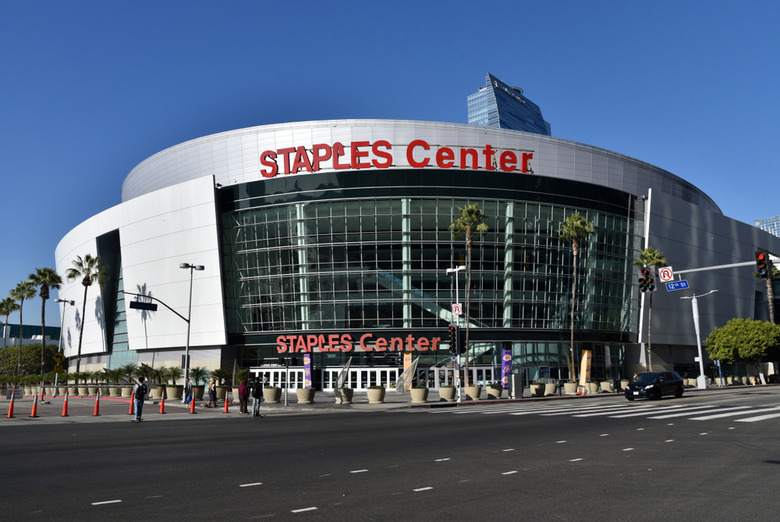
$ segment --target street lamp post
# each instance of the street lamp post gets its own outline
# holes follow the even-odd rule
[[[59,338],[58,349],[60,352],[64,352],[62,344],[63,339],[64,319],[65,310],[67,305],[74,306],[76,301],[58,298],[54,301],[58,303],[63,303],[61,318],[60,329],[60,334]],[[56,396],[57,384],[59,372],[55,372],[55,376],[54,391],[53,396]]]
[[[459,297],[459,283],[458,272],[465,270],[466,266],[461,265],[461,266],[446,269],[446,275],[455,275],[456,297],[456,304],[460,304]],[[457,354],[457,375],[456,380],[457,402],[461,402],[460,370],[461,366],[460,353]],[[456,332],[457,336],[455,342],[459,344],[459,339],[460,335],[459,331],[460,321],[460,315],[455,315]],[[468,354],[467,357],[466,371],[468,371]]]
[[[188,263],[180,263],[178,268],[190,270],[189,298],[188,302],[187,329],[185,351],[185,384],[189,378],[190,365],[189,348],[190,342],[191,320],[192,291],[193,283],[193,270],[203,271],[205,267],[202,265],[195,265]],[[186,403],[186,392],[182,394],[182,403]]]
[[[700,336],[699,315],[697,299],[699,297],[703,297],[719,291],[716,289],[703,294],[690,296],[681,297],[680,299],[690,299],[692,303],[692,310],[698,353],[698,358],[700,374],[697,378],[697,388],[702,389],[707,388],[707,380],[704,371],[702,348]]]

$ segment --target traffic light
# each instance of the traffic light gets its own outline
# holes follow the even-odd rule
[[[449,337],[450,351],[453,353],[457,353],[458,344],[457,340],[458,336],[457,337],[458,329],[455,324],[450,324],[448,329]]]
[[[639,285],[641,293],[648,290],[648,282],[650,271],[648,267],[643,267],[640,271]]]
[[[453,324],[449,324],[449,337],[450,349],[451,353],[460,355],[459,354],[463,353],[463,333],[461,330],[460,326]]]
[[[756,251],[755,256],[757,276],[761,278],[767,278],[769,275],[769,264],[768,255],[761,251]]]
[[[649,269],[648,270],[648,274],[646,278],[646,290],[649,292],[653,292],[655,289],[655,285],[654,276],[653,272]]]

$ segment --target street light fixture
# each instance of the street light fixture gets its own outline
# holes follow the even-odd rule
[[[58,347],[59,352],[65,352],[62,345],[63,339],[64,317],[66,306],[62,306],[62,310],[60,328],[60,333]],[[62,303],[65,305],[75,306],[75,302],[76,301],[58,298],[53,301],[58,303]],[[59,372],[55,372],[55,381],[53,397],[54,395],[56,398],[57,383]],[[43,373],[43,367],[42,370]]]
[[[459,283],[458,272],[465,270],[467,266],[461,265],[461,266],[446,269],[446,275],[454,275],[455,279],[456,293],[456,304],[460,304],[459,297]],[[461,402],[460,370],[461,364],[460,358],[462,354],[458,353],[457,356],[457,374],[456,380],[457,398],[457,402]],[[460,327],[460,315],[455,315],[455,322],[456,326]],[[466,371],[468,371],[468,350],[467,352],[466,360],[467,364]],[[456,344],[460,340],[456,338]],[[456,327],[456,332],[459,330]]]
[[[692,310],[698,353],[698,358],[700,374],[697,378],[697,388],[702,389],[707,388],[707,380],[704,371],[702,348],[700,336],[699,317],[697,298],[709,295],[719,291],[715,289],[703,294],[681,297],[682,300],[691,299],[692,305]]]
[[[189,299],[188,303],[187,328],[185,351],[185,384],[189,378],[190,364],[189,349],[190,341],[191,319],[192,292],[193,282],[193,270],[202,271],[206,268],[202,265],[195,265],[188,263],[180,263],[178,268],[191,270],[190,271]],[[186,392],[182,394],[182,403],[186,403]]]

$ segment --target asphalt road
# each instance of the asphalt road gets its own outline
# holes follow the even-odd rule
[[[762,389],[630,403],[618,396],[588,401],[566,400],[531,404],[525,402],[436,409],[399,409],[384,411],[333,411],[326,414],[270,415],[263,419],[233,416],[192,418],[172,417],[164,422],[130,423],[126,421],[68,424],[24,424],[2,429],[3,520],[91,520],[230,519],[451,520],[480,519],[514,520],[531,516],[544,520],[712,520],[777,518],[776,492],[780,483],[780,442],[775,434],[780,426],[780,389]],[[739,419],[767,417],[752,423]]]

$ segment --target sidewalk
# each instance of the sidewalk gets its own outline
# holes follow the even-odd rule
[[[279,404],[263,402],[261,406],[261,414],[270,416],[370,411],[385,411],[394,409],[411,408],[472,407],[490,404],[535,401],[582,400],[602,398],[623,398],[623,393],[603,393],[582,396],[560,395],[541,397],[531,397],[527,389],[523,398],[511,399],[507,398],[497,399],[464,400],[460,403],[441,401],[437,390],[430,390],[427,403],[421,404],[412,404],[410,394],[387,390],[383,404],[369,404],[366,392],[356,391],[351,404],[337,404],[334,392],[317,391],[313,404],[298,404],[295,392],[288,393],[286,405],[284,390]],[[62,416],[64,397],[45,397],[43,402],[37,401],[37,417],[31,417],[34,401],[32,396],[14,399],[14,418],[8,418],[10,400],[0,398],[0,427],[5,426],[37,424],[65,424],[128,421],[133,417],[130,413],[130,400],[126,398],[101,397],[97,405],[98,415],[94,415],[97,401],[95,397],[68,397],[67,416]],[[182,403],[180,399],[165,401],[163,414],[159,400],[147,400],[144,405],[143,422],[156,422],[166,420],[218,419],[239,416],[238,402],[231,402],[226,413],[223,399],[217,408],[204,408],[205,401],[197,401],[195,415],[190,413],[190,406]],[[715,391],[727,391],[746,388],[757,389],[778,385],[734,386],[722,388],[687,389],[685,393]],[[251,398],[248,405],[251,411]]]

